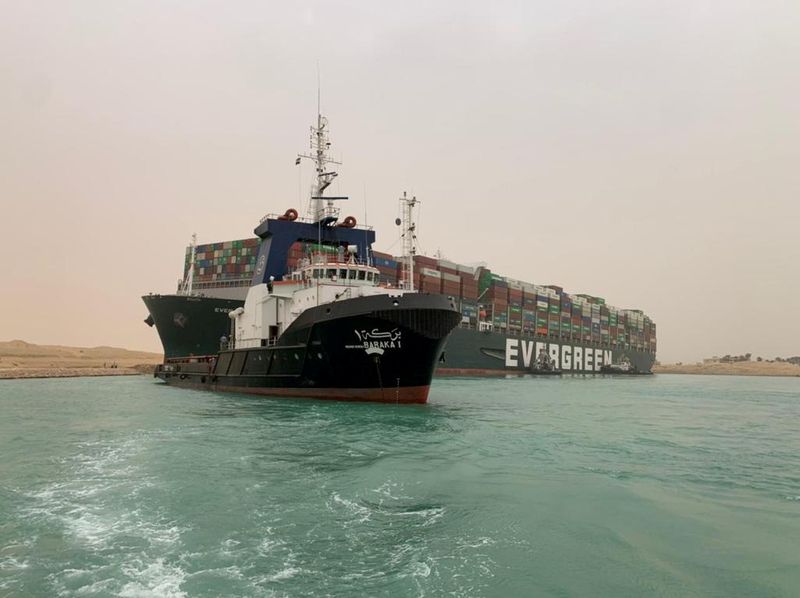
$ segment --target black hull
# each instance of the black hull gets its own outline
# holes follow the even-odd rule
[[[558,347],[557,368],[565,374],[604,374],[601,369],[609,363],[619,363],[626,359],[637,369],[636,375],[650,374],[655,360],[655,353],[629,347],[594,344],[576,340],[546,337],[536,335],[516,336],[498,332],[483,332],[470,328],[458,328],[452,331],[444,348],[445,360],[437,364],[436,376],[499,376],[529,373],[530,367],[525,365],[525,357],[535,358],[542,346],[548,351],[553,347]],[[143,298],[154,320],[164,347],[165,357],[171,358],[217,354],[220,336],[228,335],[230,324],[227,312],[243,305],[242,301],[204,297],[190,297],[174,295],[150,295]],[[506,361],[506,351],[510,339],[512,353],[516,348],[516,360]],[[580,360],[576,359],[576,348],[580,349]],[[592,358],[588,360],[584,358],[591,349]],[[185,321],[174,314],[186,315]],[[632,375],[617,372],[612,375]],[[444,299],[442,295],[429,295]],[[527,350],[535,351],[531,356]],[[565,357],[568,363],[562,364]]]
[[[220,349],[220,337],[229,335],[230,325],[229,312],[244,305],[244,301],[198,296],[172,295],[147,295],[142,297],[161,340],[166,359],[194,356],[203,356],[216,354]]]
[[[158,368],[156,376],[175,386],[268,395],[343,400],[361,400],[394,403],[426,403],[434,369],[448,335],[461,318],[446,296],[411,294],[400,297],[384,295],[346,300],[306,309],[273,346],[222,351],[211,360],[201,359],[168,362]]]

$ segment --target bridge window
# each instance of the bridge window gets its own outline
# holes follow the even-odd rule
[[[328,269],[327,270],[327,278],[332,279],[336,276],[336,269],[330,268]]]
[[[349,272],[348,278],[351,280],[356,280],[358,271],[355,269],[350,269]]]
[[[343,280],[346,280],[347,278],[347,270],[345,269],[340,269],[339,272],[339,278]]]
[[[359,270],[358,273],[358,279],[363,281],[364,280],[365,280],[367,274],[368,273],[363,270]]]

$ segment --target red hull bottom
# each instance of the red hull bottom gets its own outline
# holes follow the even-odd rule
[[[391,388],[286,388],[265,387],[225,386],[209,384],[198,384],[171,378],[167,383],[177,387],[201,390],[231,392],[264,396],[362,402],[374,402],[398,404],[423,404],[427,402],[430,386],[422,386]]]
[[[498,369],[466,368],[437,368],[435,371],[435,376],[450,377],[499,377],[514,376],[526,373],[521,371]]]

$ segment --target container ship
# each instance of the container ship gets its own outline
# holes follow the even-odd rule
[[[294,208],[264,218],[252,237],[197,245],[195,238],[186,250],[182,278],[175,294],[149,294],[142,298],[149,312],[146,323],[157,328],[167,362],[196,361],[218,353],[221,343],[231,334],[230,312],[243,307],[248,290],[268,278],[278,282],[289,278],[295,269],[323,254],[340,259],[351,245],[357,247],[360,258],[375,269],[378,286],[447,297],[457,309],[461,320],[448,337],[436,362],[435,376],[496,376],[547,373],[540,367],[546,362],[548,371],[569,374],[650,374],[656,355],[656,324],[640,310],[612,307],[602,297],[568,292],[556,284],[536,284],[500,275],[486,266],[474,266],[416,254],[413,220],[403,217],[403,256],[396,256],[372,249],[376,234],[370,227],[360,227],[352,216],[339,221],[331,206],[328,213],[312,213],[310,218],[300,218]],[[297,159],[308,158],[315,160],[318,179],[312,205],[337,173],[327,172],[329,141],[321,146],[312,138],[313,154],[300,154]],[[412,208],[417,199],[404,198]]]

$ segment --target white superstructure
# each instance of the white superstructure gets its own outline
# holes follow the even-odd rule
[[[358,262],[351,253],[344,257],[317,255],[303,261],[300,265],[285,281],[255,285],[249,289],[244,307],[230,312],[234,333],[233,348],[247,348],[273,345],[294,320],[309,308],[353,298],[378,295],[401,296],[407,291],[378,284],[379,270],[373,266]]]

